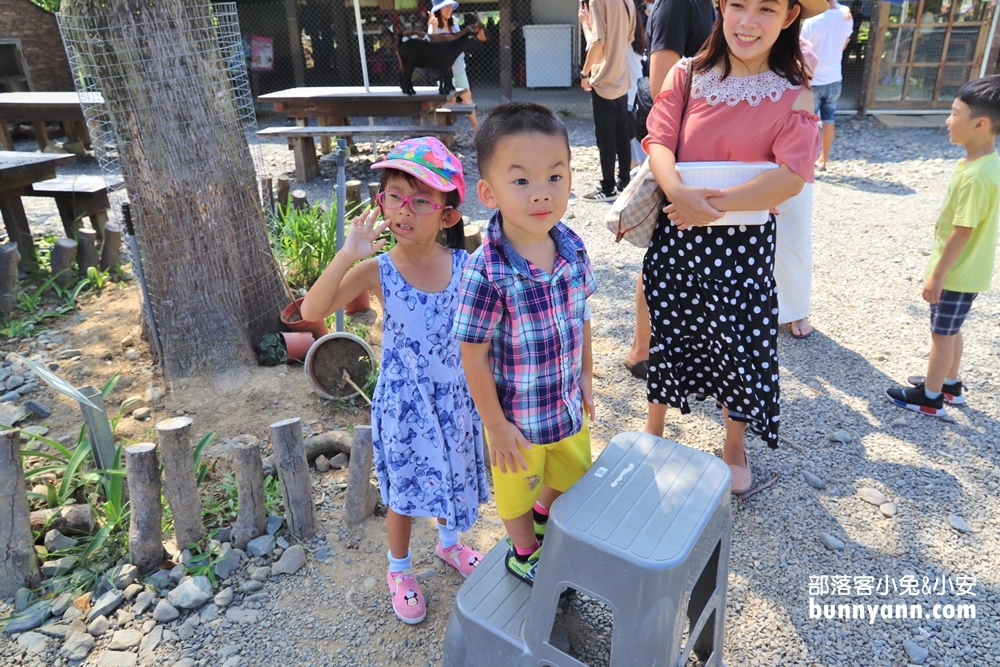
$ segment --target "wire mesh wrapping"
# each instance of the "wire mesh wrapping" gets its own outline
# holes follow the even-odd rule
[[[174,0],[152,3],[133,0],[111,4],[93,0],[64,0],[59,23],[98,159],[108,175],[122,174],[130,201],[151,302],[163,349],[163,367],[168,376],[222,374],[253,362],[253,346],[266,332],[278,329],[278,314],[287,297],[281,276],[271,252],[255,167],[261,160],[255,137],[256,126],[235,5]]]

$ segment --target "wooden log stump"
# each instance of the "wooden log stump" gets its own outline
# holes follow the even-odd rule
[[[97,532],[98,526],[96,519],[90,506],[85,504],[78,504],[55,508],[39,510],[30,513],[29,519],[32,530],[37,531],[44,529],[48,530],[55,529],[67,536],[78,535],[91,535]]]
[[[345,215],[360,205],[362,201],[361,194],[361,181],[353,179],[346,181],[346,204]]]
[[[187,417],[176,417],[161,421],[154,426],[158,434],[164,473],[164,493],[172,512],[175,529],[175,540],[179,548],[184,548],[191,543],[200,541],[206,534],[202,519],[202,505],[197,487],[190,436],[192,419]]]
[[[479,226],[475,224],[465,224],[463,228],[465,243],[465,248],[470,255],[482,245],[482,238]]]
[[[371,477],[373,466],[373,442],[371,426],[367,425],[359,425],[354,427],[354,438],[351,450],[345,505],[345,515],[348,523],[356,524],[361,522],[371,515],[379,500],[379,496],[371,482]]]
[[[379,181],[372,181],[367,184],[368,191],[369,205],[373,207],[376,205],[376,196],[379,191],[380,183]]]
[[[109,222],[105,225],[103,240],[100,257],[100,270],[105,271],[118,268],[120,262],[121,238],[121,228],[117,223]]]
[[[137,443],[124,449],[131,515],[129,534],[129,549],[131,563],[139,569],[140,573],[146,573],[158,567],[163,559],[161,486],[160,467],[155,443]]]
[[[291,192],[292,200],[292,207],[296,210],[303,210],[309,207],[306,191],[299,189],[297,189]]]
[[[78,277],[85,278],[90,267],[98,268],[99,262],[96,243],[97,232],[94,229],[82,228],[77,230],[77,240],[78,244],[77,251]]]
[[[284,211],[288,207],[289,203],[290,181],[289,177],[285,175],[280,175],[277,180],[277,190],[276,199],[280,211]]]
[[[40,582],[41,576],[37,561],[29,519],[29,510],[20,451],[21,445],[20,431],[15,429],[0,432],[0,505],[3,509],[0,513],[0,545],[5,545],[0,550],[0,598],[11,598],[20,587],[32,588]]]
[[[17,304],[17,289],[18,267],[20,259],[20,253],[16,243],[7,243],[0,246],[0,313],[5,317],[11,315]]]
[[[75,240],[67,238],[57,240],[51,251],[50,262],[52,274],[55,278],[55,283],[64,289],[69,288],[75,282],[76,278],[72,271],[72,263],[77,254],[77,250],[78,244]]]
[[[322,433],[305,439],[304,446],[307,463],[311,463],[319,456],[340,453],[350,455],[353,439],[349,431],[343,430]],[[275,456],[270,456],[262,460],[263,472],[264,476],[272,476],[276,475]]]
[[[231,533],[231,543],[236,548],[245,550],[249,541],[265,533],[267,517],[263,487],[263,470],[259,447],[256,442],[239,442],[232,447],[232,453],[238,497],[238,514]]]
[[[306,459],[300,418],[291,418],[274,423],[270,426],[272,446],[276,456],[278,478],[281,484],[286,516],[286,522],[292,534],[302,540],[308,540],[316,534],[316,527],[309,469]]]

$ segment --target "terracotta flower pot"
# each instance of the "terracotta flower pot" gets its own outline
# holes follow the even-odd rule
[[[304,362],[310,348],[315,341],[313,334],[307,331],[302,331],[298,332],[281,332],[286,347],[288,363],[297,362]]]
[[[364,386],[370,373],[374,370],[375,359],[373,350],[363,339],[346,332],[335,332],[326,335],[317,340],[309,350],[305,362],[306,375],[315,392],[326,399],[347,399],[356,395],[357,391],[348,383],[344,381],[343,376],[345,369],[352,381],[360,387]]]
[[[299,312],[304,297],[285,307],[281,314],[281,322],[291,331],[305,331],[309,332],[317,339],[330,332],[324,321],[310,322],[301,319]]]
[[[345,314],[351,315],[369,310],[371,307],[371,296],[369,290],[365,290],[361,293],[344,307]]]

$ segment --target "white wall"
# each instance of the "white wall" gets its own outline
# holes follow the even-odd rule
[[[532,0],[532,24],[574,24],[578,22],[578,0]]]

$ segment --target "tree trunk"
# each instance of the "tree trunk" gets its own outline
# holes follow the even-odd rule
[[[363,522],[373,512],[379,501],[379,496],[371,482],[371,478],[373,467],[373,440],[371,427],[367,425],[359,425],[354,427],[354,441],[352,446],[345,503],[345,517],[348,523],[354,524]]]
[[[202,519],[202,506],[198,492],[193,462],[193,453],[190,442],[190,427],[193,419],[186,417],[178,417],[160,421],[155,427],[158,434],[164,472],[164,494],[172,511],[177,547],[182,549],[191,543],[200,541],[206,534]]]
[[[238,497],[238,515],[231,534],[232,545],[236,548],[245,550],[249,541],[263,534],[266,528],[267,517],[263,487],[263,472],[259,446],[254,442],[241,442],[234,445],[232,451]]]
[[[143,573],[150,572],[163,561],[161,488],[160,467],[154,443],[139,443],[124,449],[131,513],[129,536],[130,561]]]
[[[310,473],[306,458],[301,426],[300,418],[291,418],[270,425],[272,445],[276,456],[278,477],[281,484],[286,515],[286,521],[292,533],[300,539],[307,540],[315,535],[316,530]]]
[[[0,598],[11,598],[18,589],[23,587],[32,588],[39,583],[41,577],[37,562],[29,520],[28,504],[20,451],[20,430],[8,430],[0,433],[0,507],[4,508],[0,513]]]
[[[59,22],[68,48],[106,102],[100,109],[108,121],[133,210],[137,237],[163,350],[163,366],[167,377],[210,375],[226,386],[237,385],[256,362],[253,349],[265,333],[279,329],[278,313],[286,298],[282,280],[272,255],[257,194],[256,176],[230,74],[219,46],[218,19],[211,5],[203,0],[63,0]]]

